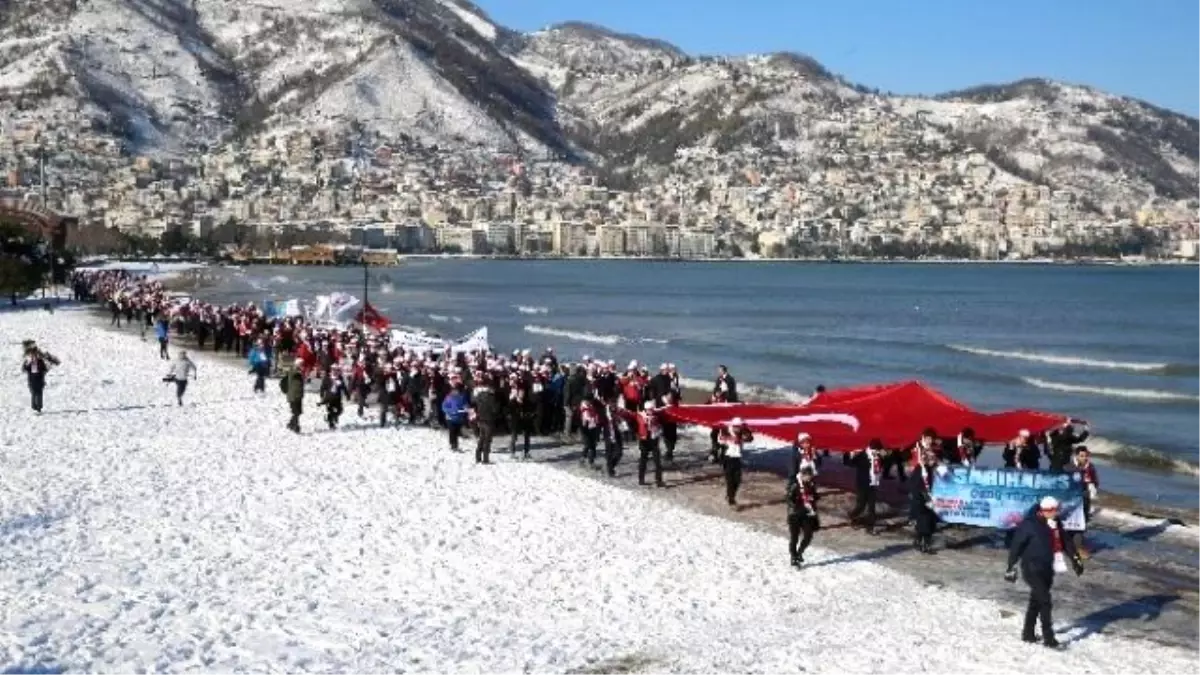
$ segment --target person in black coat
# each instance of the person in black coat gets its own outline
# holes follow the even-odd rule
[[[796,478],[788,482],[786,497],[787,501],[787,513],[789,532],[789,553],[792,566],[799,569],[803,563],[803,554],[811,543],[814,534],[820,527],[817,505],[818,498],[813,470],[809,467],[804,467]]]
[[[500,412],[499,404],[495,391],[491,386],[491,376],[483,376],[471,395],[471,410],[476,426],[477,445],[475,458],[476,463],[490,464],[490,455],[492,442]]]
[[[25,342],[25,357],[21,367],[27,378],[27,385],[31,395],[31,406],[35,413],[40,415],[43,408],[43,396],[46,383],[46,374],[50,367],[60,364],[58,359],[46,352],[41,351],[34,342]]]
[[[319,391],[320,405],[325,406],[328,429],[336,429],[344,409],[344,401],[350,394],[350,390],[339,365],[333,364],[321,382]]]
[[[875,534],[877,494],[882,477],[883,446],[881,440],[877,438],[870,441],[866,450],[853,453],[851,464],[855,470],[855,478],[856,500],[855,505],[849,516],[852,524],[865,526],[867,534]]]
[[[1074,420],[1069,420],[1060,428],[1052,431],[1048,434],[1050,471],[1060,472],[1072,469],[1075,447],[1084,442],[1090,437],[1090,430],[1085,423],[1081,433],[1076,433],[1073,424]]]
[[[910,516],[914,521],[916,529],[914,543],[915,548],[922,553],[929,555],[935,554],[932,545],[932,539],[935,532],[938,518],[933,508],[933,502],[931,494],[933,483],[936,479],[937,467],[937,460],[932,450],[926,450],[922,456],[920,466],[911,472],[909,478],[910,506]]]
[[[1084,572],[1083,564],[1071,538],[1066,533],[1058,516],[1059,503],[1054,497],[1046,496],[1016,528],[1008,556],[1005,579],[1015,583],[1017,576],[1016,567],[1019,561],[1021,573],[1030,589],[1030,595],[1022,635],[1024,642],[1036,642],[1035,625],[1039,617],[1042,625],[1042,643],[1048,647],[1059,647],[1053,631],[1051,589],[1056,572],[1065,572],[1069,565],[1078,576]]]

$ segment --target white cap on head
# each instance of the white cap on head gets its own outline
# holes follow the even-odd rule
[[[730,426],[737,427],[743,426],[744,422],[740,417],[735,417],[729,422]]]
[[[1059,506],[1058,500],[1052,496],[1045,496],[1040,500],[1039,505],[1040,509],[1047,510],[1057,509]]]
[[[669,367],[667,363],[662,363],[660,366],[660,370],[667,370]]]
[[[646,401],[642,407],[646,410],[652,410],[656,407],[653,401]]]
[[[811,435],[805,432],[800,432],[797,437],[797,442],[802,442],[807,440],[811,440]]]
[[[637,368],[639,364],[637,360],[632,360],[629,364],[627,369],[629,370],[633,370]]]
[[[1021,429],[1018,434],[1020,438],[1029,438],[1031,435],[1030,431],[1027,429]]]

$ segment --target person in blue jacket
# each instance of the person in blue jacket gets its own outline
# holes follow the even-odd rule
[[[548,404],[551,417],[550,432],[562,434],[565,430],[568,420],[564,420],[564,396],[567,377],[564,373],[566,366],[555,369],[549,383],[550,394]]]
[[[267,349],[263,340],[259,338],[251,349],[248,356],[249,372],[255,376],[255,380],[252,392],[261,393],[265,392],[265,380],[269,373],[272,359],[271,355]]]
[[[454,452],[460,452],[459,443],[463,428],[468,419],[468,403],[467,396],[461,384],[455,384],[451,391],[447,394],[442,403],[442,408],[447,424],[450,449]]]
[[[165,317],[160,316],[155,323],[155,334],[159,344],[160,350],[159,349],[160,359],[169,360],[168,346],[169,338],[169,325]]]

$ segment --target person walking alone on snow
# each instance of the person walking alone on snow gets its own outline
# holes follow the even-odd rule
[[[166,375],[163,379],[164,382],[173,382],[178,405],[183,406],[183,397],[187,389],[189,379],[194,379],[197,371],[195,364],[191,361],[186,350],[178,350],[175,359],[171,362]]]
[[[1083,574],[1084,567],[1071,539],[1065,532],[1059,516],[1059,503],[1053,496],[1043,497],[1033,513],[1026,517],[1016,529],[1008,557],[1005,578],[1011,583],[1017,580],[1017,564],[1020,563],[1020,571],[1031,591],[1022,633],[1022,640],[1032,643],[1038,641],[1034,631],[1039,617],[1042,627],[1042,644],[1055,649],[1059,644],[1053,632],[1051,587],[1056,573],[1066,572],[1069,564],[1077,576]]]
[[[789,534],[789,554],[792,567],[800,568],[803,563],[803,554],[811,543],[814,533],[820,528],[819,517],[816,509],[818,497],[812,468],[804,467],[798,476],[789,481],[787,488],[787,510]]]
[[[444,415],[448,432],[449,447],[452,452],[460,452],[459,442],[464,425],[467,421],[469,403],[462,384],[456,383],[442,401],[441,408]]]
[[[25,354],[22,369],[27,378],[27,384],[31,397],[31,406],[35,413],[40,415],[43,408],[43,396],[46,383],[46,374],[50,367],[59,365],[58,359],[46,352],[41,351],[33,341],[25,341]]]

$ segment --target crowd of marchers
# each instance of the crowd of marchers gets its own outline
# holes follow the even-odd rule
[[[70,278],[74,300],[106,306],[112,326],[136,326],[143,340],[153,334],[159,357],[168,364],[163,382],[172,383],[179,406],[198,370],[185,349],[173,349],[172,341],[185,336],[199,349],[245,358],[253,392],[266,395],[268,379],[275,375],[290,412],[286,428],[301,434],[301,421],[314,381],[317,406],[323,409],[324,424],[335,430],[349,406],[363,419],[374,408],[378,425],[436,426],[446,430],[450,451],[459,452],[467,429],[475,435],[475,462],[490,465],[495,437],[508,438],[507,449],[513,459],[530,459],[531,437],[550,436],[581,444],[579,462],[614,477],[627,445],[636,445],[638,482],[664,487],[663,465],[673,462],[680,431],[667,409],[682,402],[681,376],[674,364],[664,362],[654,374],[636,360],[620,371],[614,361],[585,357],[578,363],[562,363],[551,347],[536,357],[527,349],[505,354],[492,351],[418,350],[390,344],[389,335],[357,324],[338,328],[314,325],[299,317],[271,317],[254,304],[224,306],[172,296],[159,282],[121,270],[79,270]],[[874,439],[861,451],[843,454],[843,462],[854,467],[856,502],[849,516],[853,525],[875,534],[877,492],[893,471],[908,488],[915,549],[931,555],[938,518],[932,502],[932,487],[947,465],[976,463],[983,448],[969,428],[949,439],[928,428],[909,448],[888,449]],[[1068,562],[1080,574],[1086,551],[1064,532],[1055,500],[1047,497],[1008,539],[1010,555],[1007,577],[1013,580],[1018,562],[1032,591],[1023,636],[1032,642],[1035,620],[1041,617],[1044,644],[1057,646],[1050,624],[1050,585],[1054,572],[1065,571]],[[786,491],[789,557],[793,567],[803,567],[805,552],[820,527],[816,479],[827,454],[818,450],[813,438],[803,432],[794,440]],[[1048,458],[1051,470],[1079,470],[1086,484],[1085,514],[1089,513],[1099,482],[1086,447],[1079,445],[1089,434],[1068,424],[1038,438],[1024,430],[1003,448],[1005,466],[1039,470],[1042,457]],[[710,459],[724,470],[726,502],[736,508],[746,446],[754,441],[754,430],[738,419],[710,431]],[[24,364],[35,412],[42,411],[46,373],[59,359],[27,341]],[[739,403],[736,381],[725,366],[719,366],[709,402]],[[810,401],[818,400],[825,390],[818,386]]]

